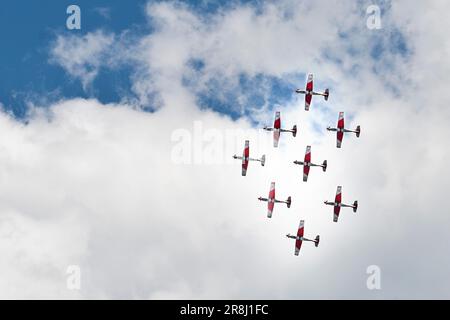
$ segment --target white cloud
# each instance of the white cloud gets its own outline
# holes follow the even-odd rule
[[[316,2],[306,5],[286,1],[279,4],[266,4],[258,14],[252,6],[238,6],[203,18],[182,4],[162,3],[148,5],[147,12],[157,29],[122,55],[137,65],[132,85],[143,102],[149,93],[157,93],[162,107],[153,113],[142,113],[126,105],[103,105],[93,100],[68,100],[49,106],[49,115],[37,109],[26,126],[0,113],[0,190],[2,252],[5,256],[0,265],[1,297],[138,298],[448,298],[450,260],[445,256],[449,219],[443,203],[450,176],[447,169],[448,95],[445,91],[447,64],[445,50],[432,50],[437,46],[450,47],[436,23],[449,4],[436,1],[437,10],[424,16],[422,7],[398,3],[389,8],[381,31],[366,30],[363,6],[339,2]],[[319,86],[332,84],[332,94],[327,104],[316,98],[310,112],[304,112],[302,100],[295,97],[281,108],[283,122],[290,127],[295,123],[300,127],[297,139],[283,134],[279,150],[272,149],[270,134],[258,135],[246,119],[237,120],[197,107],[195,91],[220,74],[232,83],[239,73],[295,77],[297,72],[315,72]],[[230,146],[216,141],[212,146],[240,153],[244,137],[252,135],[252,155],[267,154],[267,165],[263,168],[252,162],[247,177],[241,178],[239,162],[216,165],[178,165],[172,162],[173,132],[181,127],[193,132],[194,121],[200,121],[205,130],[248,130]],[[102,67],[102,54],[115,36],[96,33],[104,42],[94,41],[94,33],[83,38],[58,38],[54,57],[70,74],[88,84],[96,75],[84,66]],[[335,148],[335,135],[315,131],[335,123],[338,111],[346,111],[348,126],[362,125],[362,137],[345,136],[342,151]],[[305,219],[307,236],[322,235],[319,249],[305,244],[300,257],[293,256],[293,243],[283,236],[294,232],[301,217]],[[256,197],[267,194],[270,182],[277,181],[277,195],[294,197],[291,210],[278,205],[271,221],[265,217],[265,207]],[[329,160],[328,173],[313,169],[307,184],[301,182],[301,169],[291,162],[302,157],[307,144],[313,145],[313,160]],[[360,200],[358,214],[343,209],[339,224],[332,223],[332,209],[321,202],[332,199],[337,185],[343,185],[344,201]],[[205,61],[205,67],[198,79],[199,87],[193,91],[182,84],[183,75],[189,74],[187,62],[195,57]],[[76,292],[65,290],[65,269],[74,263],[82,267],[82,291]],[[377,264],[381,269],[381,292],[366,289],[366,267]],[[403,33],[411,50],[408,57],[397,54],[388,39],[393,30]],[[379,40],[386,49],[377,62],[370,55],[371,42]],[[64,52],[68,42],[77,59],[73,63]],[[398,96],[388,87],[391,82],[397,86]],[[373,73],[374,67],[385,68],[381,74]],[[84,44],[99,43],[86,51]],[[326,52],[341,63],[322,56]],[[260,118],[271,122],[272,113]],[[425,90],[414,90],[432,82]],[[339,37],[339,32],[348,33],[347,38]],[[203,141],[203,152],[210,145]],[[244,92],[238,96],[245,102]]]
[[[111,8],[107,7],[97,7],[92,10],[97,13],[102,17],[107,20],[109,20],[111,17]]]
[[[98,74],[99,68],[103,65],[108,65],[108,61],[104,59],[109,58],[111,54],[110,50],[114,41],[114,36],[111,34],[107,34],[101,31],[92,33],[88,33],[82,37],[74,36],[65,36],[59,35],[56,39],[51,52],[51,62],[60,65],[72,76],[78,79],[82,82],[84,89],[86,90]]]

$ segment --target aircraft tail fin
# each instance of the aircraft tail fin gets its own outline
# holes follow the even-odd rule
[[[321,236],[317,235],[314,241],[315,245],[315,247],[318,247],[319,246],[320,238],[320,237]]]
[[[291,196],[289,196],[286,202],[288,208],[290,208],[291,204]]]

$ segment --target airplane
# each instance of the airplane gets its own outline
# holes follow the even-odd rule
[[[304,160],[303,162],[297,160],[293,162],[294,164],[303,165],[303,181],[307,183],[308,176],[310,169],[310,167],[316,166],[317,167],[322,167],[323,172],[326,172],[327,166],[327,160],[324,160],[322,165],[318,164],[315,164],[311,162],[311,146],[307,146],[306,149]]]
[[[285,203],[289,209],[291,205],[291,197],[289,196],[286,201],[277,200],[275,197],[275,182],[271,182],[271,185],[269,194],[268,198],[259,197],[258,200],[263,201],[267,201],[268,203],[268,210],[267,217],[270,218],[272,217],[272,213],[274,208],[274,204],[277,203]]]
[[[246,174],[248,166],[249,161],[258,161],[262,164],[260,165],[263,166],[265,165],[265,155],[262,155],[261,159],[257,159],[251,158],[249,156],[249,140],[245,140],[245,145],[242,158],[236,155],[233,155],[233,158],[242,160],[242,176],[246,176]]]
[[[307,241],[314,242],[316,248],[317,247],[318,247],[320,241],[320,237],[321,236],[317,235],[314,240],[308,239],[303,236],[304,234],[304,220],[300,220],[300,222],[296,236],[288,234],[286,236],[287,238],[294,239],[296,240],[295,245],[295,255],[298,256],[301,248],[302,244],[303,241]]]
[[[339,116],[337,126],[337,128],[326,127],[328,131],[336,131],[337,133],[337,148],[341,148],[341,146],[344,134],[345,133],[351,132],[356,134],[356,138],[357,136],[359,138],[361,130],[359,124],[356,128],[356,130],[352,130],[346,129],[344,127],[344,112],[339,112]]]
[[[313,74],[308,74],[307,82],[306,86],[306,90],[296,89],[295,91],[296,93],[305,94],[305,110],[308,111],[311,103],[312,97],[314,95],[320,95],[324,97],[325,101],[327,101],[329,97],[329,91],[328,87],[323,93],[319,92],[314,92],[313,89]]]
[[[334,214],[333,221],[338,223],[338,219],[341,207],[349,207],[353,208],[353,212],[356,213],[358,206],[358,201],[354,201],[353,205],[347,205],[342,203],[342,187],[338,186],[334,202],[324,201],[325,204],[334,206]]]
[[[280,137],[280,133],[283,132],[291,132],[294,138],[295,137],[296,137],[297,130],[297,126],[295,124],[291,130],[281,128],[281,123],[280,112],[276,110],[274,124],[273,128],[265,126],[263,129],[269,131],[273,131],[274,145],[274,147],[278,147],[278,142]]]

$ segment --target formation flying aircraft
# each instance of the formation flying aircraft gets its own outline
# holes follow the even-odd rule
[[[303,241],[307,241],[314,242],[316,248],[317,247],[318,247],[320,241],[320,237],[321,236],[317,235],[314,240],[308,239],[304,237],[304,220],[300,220],[300,222],[296,236],[288,234],[286,236],[287,238],[294,239],[296,240],[295,245],[295,255],[297,255],[298,257],[302,244]]]
[[[294,138],[295,137],[296,137],[297,130],[297,126],[295,124],[291,130],[281,128],[281,123],[280,112],[276,110],[274,124],[272,128],[266,126],[262,129],[269,131],[273,131],[274,147],[278,147],[278,142],[280,137],[280,133],[283,132],[291,132]]]
[[[308,76],[305,90],[297,89],[296,89],[295,93],[305,94],[305,110],[308,111],[311,103],[312,97],[314,95],[320,95],[324,97],[325,101],[327,101],[329,97],[329,91],[328,87],[324,92],[317,92],[313,91],[313,74],[308,74]]]
[[[285,203],[289,209],[291,205],[291,197],[289,196],[286,201],[277,200],[275,197],[275,182],[271,182],[271,185],[268,198],[259,197],[258,200],[268,202],[268,210],[267,217],[270,218],[272,217],[272,213],[274,208],[274,204],[277,203]]]
[[[242,176],[246,176],[247,169],[248,167],[249,161],[258,161],[262,164],[260,165],[263,166],[265,165],[265,155],[262,155],[261,159],[257,159],[251,158],[249,157],[250,151],[249,144],[249,140],[246,140],[242,158],[236,155],[233,156],[234,159],[238,159],[242,160]]]
[[[344,124],[344,112],[339,112],[339,116],[337,126],[337,128],[326,127],[328,131],[333,131],[337,132],[337,148],[341,148],[344,133],[355,133],[357,138],[358,136],[359,138],[361,130],[359,125],[357,126],[355,130],[353,130],[345,129]]]
[[[322,164],[315,164],[311,162],[311,146],[308,146],[307,145],[303,163],[302,161],[294,161],[294,164],[303,165],[303,181],[306,182],[308,178],[310,167],[314,167],[314,166],[318,167],[322,167],[323,172],[326,172],[327,166],[327,160],[324,160]]]
[[[331,205],[334,206],[334,215],[333,220],[334,222],[338,222],[338,220],[340,212],[341,207],[349,207],[353,208],[353,212],[356,213],[358,206],[358,201],[354,201],[353,205],[349,205],[345,204],[342,203],[342,187],[338,185],[334,203],[332,202],[327,201],[323,202],[327,205]]]

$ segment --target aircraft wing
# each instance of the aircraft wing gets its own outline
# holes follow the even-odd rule
[[[342,188],[343,187],[339,186],[337,188],[335,199],[335,203],[341,203],[342,199]]]
[[[312,97],[312,95],[310,94],[305,94],[305,110],[307,110],[308,112],[311,103]]]
[[[275,115],[274,125],[274,129],[281,129],[281,120],[280,113],[278,110]]]
[[[337,139],[336,141],[337,145],[336,143],[337,148],[341,148],[343,137],[344,136],[343,132],[339,132],[338,130],[337,135]]]
[[[281,122],[280,113],[278,110],[275,115],[274,126],[274,131],[273,135],[274,141],[274,147],[278,147],[278,144],[280,136]]]
[[[339,112],[339,115],[337,127],[339,129],[344,129],[344,112]],[[344,134],[342,131],[338,130],[337,133],[337,148],[341,148],[341,146]]]
[[[308,74],[307,82],[306,87],[306,91],[313,91],[313,74]],[[310,104],[311,104],[312,96],[311,94],[305,94],[305,110],[309,110]]]
[[[334,222],[338,222],[338,221],[340,210],[341,207],[339,206],[334,206],[334,213],[333,220]]]
[[[301,220],[298,228],[297,237],[295,247],[295,255],[299,255],[299,253],[301,248],[302,242],[301,238],[303,237],[304,233],[304,220]]]
[[[272,182],[271,185],[269,194],[268,199],[268,215],[267,213],[268,218],[271,218],[273,211],[275,202],[275,182]]]
[[[306,91],[313,91],[313,74],[308,74],[307,82],[306,87]]]
[[[311,161],[311,146],[307,146],[306,149],[304,160],[304,163],[310,163]],[[308,165],[304,165],[303,168],[303,181],[307,181],[310,169],[310,166]]]
[[[274,147],[278,147],[279,140],[280,136],[280,130],[278,129],[274,129],[273,136],[274,142],[273,140]]]
[[[248,168],[249,158],[249,140],[246,140],[245,143],[244,152],[243,150],[242,165],[242,176],[246,176],[247,168]]]
[[[335,198],[335,202],[336,204],[340,204],[342,200],[342,187],[340,186],[338,186]],[[341,207],[338,205],[339,206],[334,206],[334,214],[333,221],[336,222],[338,221],[338,219]]]
[[[337,128],[342,129],[344,128],[344,112],[339,112],[339,116],[338,121]]]

